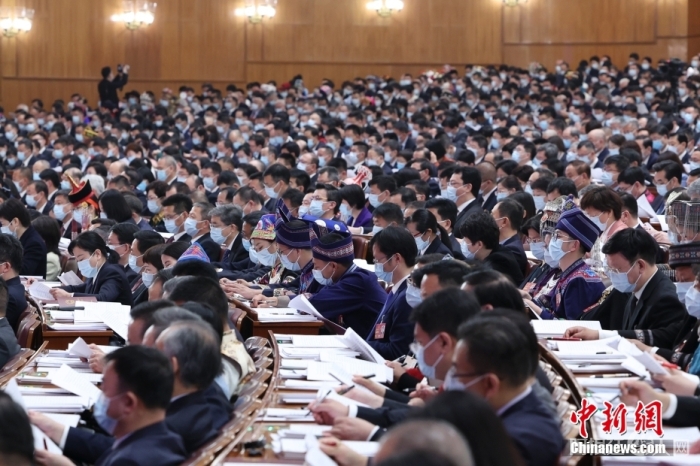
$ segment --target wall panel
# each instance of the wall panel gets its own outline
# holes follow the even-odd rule
[[[365,8],[366,0],[279,0],[276,18],[253,26],[232,13],[242,0],[159,0],[154,25],[134,32],[110,21],[110,16],[119,11],[121,0],[0,0],[0,6],[21,2],[36,10],[32,32],[12,39],[0,38],[0,102],[9,109],[36,96],[48,102],[80,91],[94,104],[101,66],[129,62],[132,66],[130,89],[159,91],[162,87],[213,82],[221,88],[228,83],[242,84],[252,80],[286,80],[301,72],[309,85],[316,85],[324,76],[339,81],[369,74],[397,76],[404,72],[418,73],[448,64],[460,67],[467,63],[494,64],[503,62],[526,67],[533,60],[550,67],[561,57],[573,65],[592,55],[610,54],[616,63],[623,64],[632,51],[655,57],[677,57],[684,59],[700,51],[700,0],[531,0],[523,7],[505,8],[500,0],[405,0],[405,10],[386,19]]]

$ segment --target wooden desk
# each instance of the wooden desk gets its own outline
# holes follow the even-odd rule
[[[41,341],[48,344],[47,349],[64,350],[80,336],[89,344],[104,345],[109,345],[110,338],[115,335],[112,330],[90,331],[62,331],[50,330],[47,326],[42,324]]]
[[[249,307],[250,311],[246,310],[247,314],[243,320],[241,327],[241,334],[246,339],[252,336],[256,336],[266,338],[271,338],[271,333],[286,334],[309,335],[319,335],[320,329],[325,326],[321,321],[308,322],[261,322],[257,320],[257,315],[256,310]]]

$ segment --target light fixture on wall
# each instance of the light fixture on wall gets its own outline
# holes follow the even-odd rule
[[[255,24],[261,23],[263,19],[268,18],[268,19],[274,17],[276,13],[275,7],[277,3],[277,0],[246,0],[244,6],[235,10],[236,16],[243,16],[247,17],[250,23]]]
[[[522,5],[528,2],[528,0],[503,0],[503,2],[505,6],[514,7],[520,5]]]
[[[147,26],[153,23],[155,18],[154,15],[157,3],[140,0],[125,0],[123,3],[122,13],[116,14],[111,17],[111,20],[117,22],[123,22],[128,30],[135,30]]]
[[[0,27],[4,36],[10,38],[17,36],[20,32],[28,32],[32,26],[32,20],[35,10],[22,7],[0,7]]]
[[[389,17],[393,12],[397,12],[403,10],[404,6],[404,2],[401,0],[371,0],[366,5],[367,9],[371,10],[376,11],[379,16],[384,17]]]

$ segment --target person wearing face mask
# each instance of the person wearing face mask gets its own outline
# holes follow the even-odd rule
[[[653,238],[645,231],[637,229],[625,229],[612,236],[603,247],[606,260],[606,274],[610,279],[614,289],[599,305],[584,313],[583,318],[587,320],[600,320],[603,330],[597,331],[575,326],[566,330],[565,337],[580,338],[584,340],[592,340],[617,335],[661,348],[671,349],[678,335],[688,330],[683,328],[687,311],[678,298],[676,286],[656,265],[656,251]]]
[[[0,234],[0,276],[4,281],[7,287],[6,294],[6,307],[4,310],[4,317],[15,332],[19,324],[20,316],[27,308],[27,304],[24,287],[19,277],[23,259],[23,250],[19,241],[10,235],[4,234]]]
[[[654,180],[654,184],[660,197],[668,200],[668,194],[675,189],[682,187],[682,181],[684,170],[682,166],[672,161],[665,161],[659,163],[654,166],[656,170],[653,174]],[[666,202],[664,201],[656,210],[656,214],[665,214]]]
[[[212,262],[218,268],[222,268],[226,270],[232,270],[242,261],[248,262],[249,253],[243,246],[243,238],[240,233],[243,226],[243,216],[240,209],[233,205],[224,205],[213,209],[209,211],[210,223],[210,239],[220,246],[221,253],[220,258]]]
[[[276,163],[271,165],[264,171],[261,182],[264,188],[265,193],[269,199],[264,206],[268,212],[274,212],[276,207],[277,201],[289,187],[290,177],[291,177],[289,169],[280,163]]]
[[[134,305],[140,304],[148,300],[149,288],[156,273],[164,267],[160,258],[160,251],[155,254],[148,254],[148,259],[145,254],[152,249],[157,250],[156,246],[162,246],[161,250],[165,248],[163,236],[151,230],[142,230],[134,233],[134,238],[131,244],[131,250],[128,259],[129,267],[138,275],[129,284],[131,291]]]
[[[497,413],[525,463],[530,466],[554,464],[559,456],[564,443],[559,427],[559,422],[537,395],[534,385],[539,356],[537,338],[525,317],[508,310],[497,310],[475,316],[460,327],[458,334],[459,340],[453,353],[452,364],[442,388],[446,390],[467,390],[484,398]]]
[[[558,221],[553,235],[550,240],[548,249],[551,257],[558,262],[558,268],[563,272],[553,279],[528,303],[530,308],[543,319],[560,319],[577,320],[584,310],[596,303],[601,296],[605,288],[600,278],[583,260],[585,255],[593,245],[601,231],[596,226],[580,209],[574,208],[562,213]]]
[[[275,226],[276,216],[272,214],[266,214],[261,217],[250,238],[251,244],[249,252],[251,260],[269,269],[265,274],[249,282],[242,280],[221,284],[227,294],[234,293],[239,294],[249,300],[269,289],[269,285],[278,285],[285,286],[297,277],[298,272],[286,268],[281,261],[277,243]]]
[[[0,224],[2,233],[13,236],[18,239],[22,246],[23,250],[22,267],[21,265],[20,275],[39,276],[45,278],[47,269],[47,251],[44,241],[36,230],[31,224],[31,218],[29,212],[19,200],[15,199],[9,199],[0,205]]]
[[[134,234],[141,230],[136,225],[128,223],[118,223],[112,227],[106,239],[107,247],[113,251],[119,256],[118,263],[123,268],[129,283],[133,282],[138,277],[138,273],[129,264],[129,259],[132,253],[131,246],[134,240]]]
[[[192,237],[191,244],[197,243],[204,249],[211,263],[220,259],[222,250],[220,246],[211,236],[211,211],[213,208],[212,204],[199,202],[194,204],[190,210],[189,215],[184,224],[186,233]]]
[[[26,202],[29,208],[31,208],[42,214],[47,215],[53,210],[53,203],[48,201],[48,189],[46,185],[43,181],[33,181],[27,188]]]
[[[163,221],[167,232],[173,235],[165,241],[171,243],[177,241],[191,242],[192,236],[186,232],[185,223],[192,208],[193,203],[189,196],[182,194],[174,194],[162,200],[162,207]]]
[[[344,327],[353,329],[361,338],[370,334],[378,315],[387,299],[387,294],[379,284],[376,274],[358,267],[353,263],[354,257],[352,236],[344,223],[327,220],[318,219],[311,223],[310,238],[314,266],[312,272],[314,279],[322,286],[308,301],[326,318]]]
[[[168,185],[170,185],[177,180],[178,172],[178,164],[174,157],[168,156],[164,156],[157,160],[155,171],[156,180],[164,182]]]
[[[537,294],[542,287],[546,285],[554,274],[558,271],[557,264],[550,266],[546,259],[545,255],[548,245],[544,240],[548,238],[551,242],[551,232],[556,222],[549,222],[545,219],[549,218],[543,213],[532,218],[524,223],[522,230],[527,233],[527,241],[531,253],[541,264],[531,268],[529,275],[524,279],[519,288],[531,295]],[[550,262],[553,262],[550,257]]]
[[[520,284],[524,278],[517,261],[512,251],[499,244],[499,227],[490,213],[481,211],[468,217],[459,229],[463,239],[461,245],[462,252],[467,260],[478,261],[489,267],[506,275],[516,284]]]
[[[202,179],[206,193],[207,198],[211,204],[215,204],[219,193],[218,178],[222,171],[221,165],[217,162],[210,162],[203,167],[200,172],[200,175]]]
[[[52,288],[51,293],[56,299],[77,296],[94,296],[98,301],[111,302],[118,302],[124,305],[131,306],[133,302],[131,290],[123,268],[116,262],[117,253],[108,248],[104,240],[95,232],[90,231],[81,233],[71,244],[69,251],[76,259],[80,273],[88,280],[81,285]]]
[[[457,205],[458,211],[456,222],[453,229],[457,238],[462,238],[461,228],[471,214],[481,212],[483,208],[477,199],[481,183],[481,176],[478,170],[472,167],[459,167],[451,176],[445,197],[453,202]]]
[[[341,196],[338,189],[331,185],[317,184],[309,205],[308,216],[320,219],[332,220],[338,215],[340,208],[341,200]]]
[[[137,345],[130,345],[105,355],[101,396],[95,403],[94,416],[99,426],[114,438],[112,447],[108,446],[93,463],[105,466],[116,466],[122,464],[156,464],[166,466],[176,466],[187,459],[187,453],[182,437],[168,427],[166,413],[177,386],[174,381],[174,374],[170,359],[158,349]],[[54,423],[46,422],[46,416],[34,415],[30,420],[49,431],[49,437],[60,444],[64,429],[48,428]],[[71,464],[67,457],[42,451],[38,455],[48,464]],[[70,446],[76,442],[76,435],[81,437],[90,435],[70,428],[69,435],[73,434]],[[79,453],[86,454],[85,447]],[[73,452],[68,448],[66,454]]]
[[[392,285],[392,289],[387,298],[374,326],[366,336],[367,341],[380,355],[389,360],[395,359],[407,353],[409,345],[413,339],[412,328],[408,320],[412,307],[406,301],[407,280],[413,268],[418,251],[415,240],[411,234],[403,227],[389,227],[376,234],[372,240],[372,247],[375,266],[375,273],[379,279]]]
[[[499,202],[493,209],[491,213],[497,223],[499,230],[499,244],[512,252],[517,262],[524,276],[528,266],[527,260],[521,239],[519,233],[524,215],[524,210],[522,205],[513,199],[508,198]]]
[[[240,234],[243,248],[245,252],[245,259],[238,262],[228,264],[221,262],[216,263],[216,267],[221,267],[222,270],[217,272],[222,285],[241,280],[247,282],[251,282],[259,278],[269,272],[270,267],[261,265],[257,256],[257,252],[252,247],[251,237],[254,231],[264,214],[261,212],[254,212],[243,217],[242,228]]]
[[[369,187],[370,193],[368,199],[371,207],[375,209],[384,203],[388,202],[392,192],[396,190],[396,182],[394,178],[390,176],[382,175],[384,176],[373,177],[369,182]]]
[[[590,259],[589,264],[594,271],[602,277],[605,277],[605,260],[602,249],[607,240],[617,232],[629,227],[621,221],[622,202],[618,194],[614,191],[606,187],[599,186],[591,189],[581,198],[580,207],[583,212],[589,217],[602,233],[596,241],[590,253]]]
[[[647,189],[645,174],[642,168],[636,167],[630,167],[622,171],[618,176],[618,191],[624,191],[631,195],[636,199],[638,206],[638,212],[640,217],[648,219],[652,221],[657,221],[655,210],[664,204],[664,196],[656,196]]]
[[[150,216],[149,224],[155,231],[163,233],[167,231],[165,227],[163,209],[162,203],[166,196],[169,187],[165,182],[159,181],[154,181],[147,184],[145,188],[146,198],[146,208],[144,211],[144,216]]]
[[[366,234],[370,232],[373,226],[372,214],[366,206],[366,201],[364,192],[359,185],[349,184],[339,190],[341,200],[341,204],[339,210],[341,216],[341,220],[345,222],[348,227],[353,234]]]
[[[410,215],[406,221],[406,227],[413,236],[418,248],[418,255],[437,254],[448,255],[452,255],[451,243],[448,232],[438,224],[437,220],[431,212],[425,209],[418,209]]]
[[[253,305],[261,307],[284,307],[288,305],[290,300],[299,294],[314,295],[321,287],[320,283],[314,280],[312,271],[314,266],[313,257],[309,240],[309,223],[292,216],[284,204],[280,203],[278,207],[279,217],[275,226],[277,246],[281,264],[288,270],[299,273],[297,277],[289,283],[271,285],[253,298]]]
[[[457,341],[457,328],[479,313],[480,307],[473,294],[453,288],[437,292],[413,308],[410,315],[413,342],[409,345],[417,361],[417,368],[406,371],[402,370],[401,375],[394,378],[397,390],[414,389],[423,377],[427,377],[430,383],[436,386],[443,381],[450,370]],[[388,427],[406,418],[414,408],[408,405],[410,398],[404,393],[382,387],[383,391],[379,393],[381,406],[376,408],[367,407],[343,406],[334,401],[326,400],[321,403],[315,403],[311,408],[317,420],[324,425],[329,417],[349,417],[348,421],[358,425],[369,423],[369,430],[362,439],[376,440],[383,432],[379,428]],[[368,383],[358,377],[354,377],[355,384],[364,385]],[[376,383],[367,388],[375,388]],[[352,398],[352,393],[347,395]]]

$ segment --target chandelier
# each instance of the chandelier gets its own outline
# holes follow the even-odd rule
[[[401,11],[404,7],[404,2],[401,0],[371,0],[366,5],[367,9],[372,10],[377,12],[380,17],[389,17],[394,12]]]
[[[116,14],[111,17],[111,20],[117,22],[123,22],[128,30],[135,30],[149,25],[154,22],[154,14],[157,3],[139,0],[125,0],[123,3],[123,9],[122,13]]]
[[[504,5],[506,6],[513,7],[524,4],[528,2],[528,0],[503,0]]]
[[[17,36],[20,32],[28,32],[32,27],[32,20],[35,10],[22,7],[2,7],[0,10],[0,27],[4,36],[10,38]]]
[[[275,5],[276,7],[277,0],[245,0],[245,6],[235,9],[235,16],[243,16],[247,17],[250,23],[255,24],[261,23],[264,18],[271,18],[275,16],[276,12]]]

